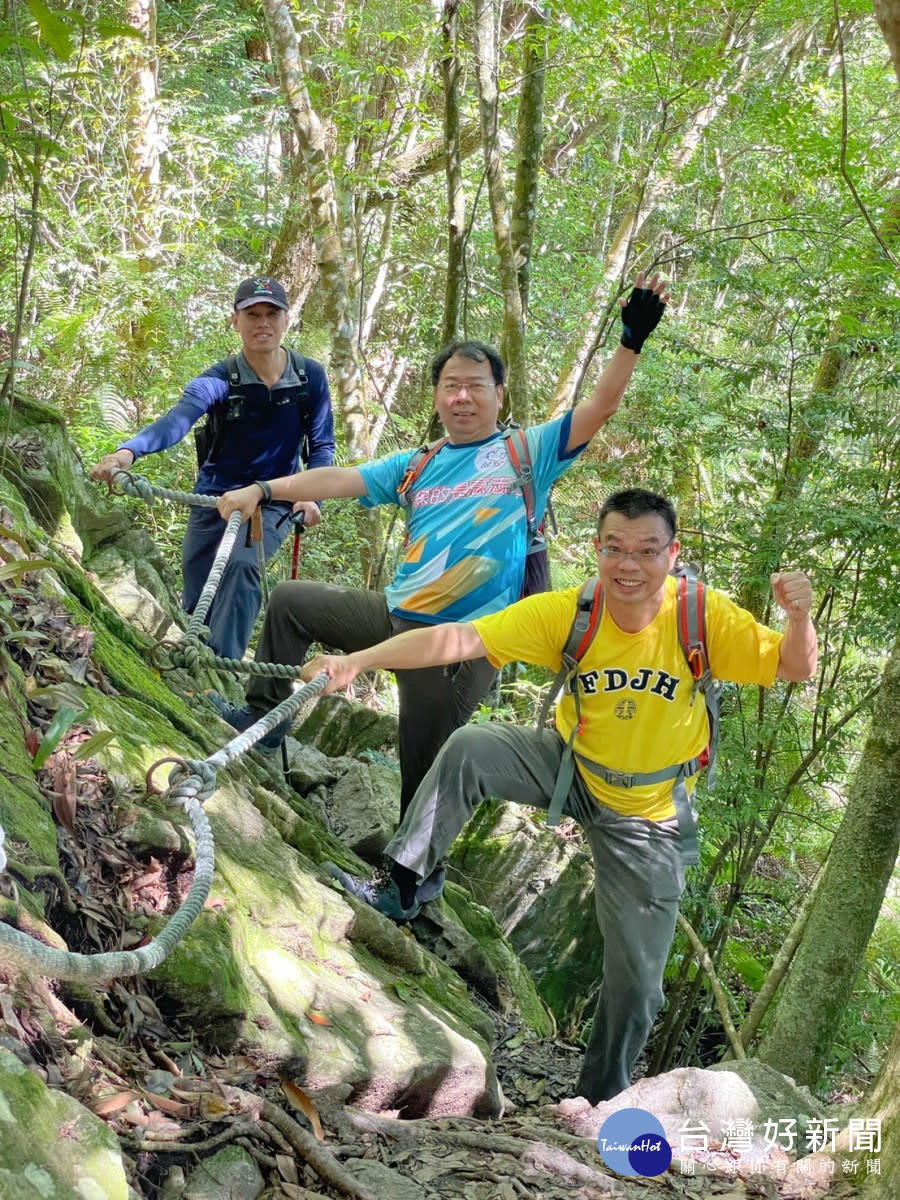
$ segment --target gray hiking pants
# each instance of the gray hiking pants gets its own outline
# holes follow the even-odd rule
[[[676,818],[661,823],[619,814],[592,799],[578,772],[563,810],[585,829],[594,860],[596,913],[603,940],[603,976],[592,1029],[576,1091],[593,1104],[616,1095],[630,1085],[631,1071],[664,999],[662,982],[684,882]],[[424,879],[432,873],[479,804],[489,796],[548,810],[564,745],[556,731],[492,724],[457,729],[425,777],[396,835],[386,848],[386,854]]]
[[[312,642],[344,652],[359,651],[406,630],[424,627],[419,623],[396,617],[389,612],[384,593],[309,581],[282,582],[272,591],[255,659],[301,666]],[[451,666],[396,672],[399,700],[399,752],[401,771],[401,815],[406,811],[422,779],[450,734],[465,724],[495,679],[496,671],[485,657]],[[290,694],[291,681],[255,676],[246,691],[247,701],[253,710],[265,713]]]

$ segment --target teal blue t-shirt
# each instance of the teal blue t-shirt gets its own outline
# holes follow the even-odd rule
[[[401,617],[426,623],[465,622],[496,612],[519,599],[523,584],[528,533],[525,507],[501,432],[483,441],[456,445],[448,443],[427,462],[412,488],[408,521],[409,540],[392,584],[385,589],[389,609]],[[577,458],[585,446],[566,452],[572,414],[526,429],[534,476],[536,514],[544,512],[551,486]],[[366,507],[399,502],[397,490],[411,458],[411,452],[404,451],[359,467],[368,492],[361,502]]]

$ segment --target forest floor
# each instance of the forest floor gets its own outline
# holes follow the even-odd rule
[[[98,1008],[96,998],[78,1000],[69,988],[21,979],[0,989],[0,1041],[52,1085],[70,1093],[107,1122],[119,1137],[135,1196],[145,1200],[185,1200],[216,1195],[237,1199],[258,1194],[221,1177],[221,1192],[196,1191],[197,1168],[229,1143],[240,1146],[255,1160],[265,1184],[258,1200],[337,1200],[345,1196],[386,1200],[591,1200],[612,1196],[645,1200],[703,1197],[778,1200],[842,1200],[855,1194],[851,1184],[837,1179],[827,1191],[818,1184],[802,1188],[762,1174],[745,1178],[709,1171],[698,1163],[688,1175],[676,1159],[660,1177],[621,1179],[607,1171],[592,1140],[567,1133],[551,1105],[572,1095],[582,1048],[562,1041],[539,1038],[494,1016],[497,1032],[494,1060],[508,1106],[501,1119],[483,1120],[468,1117],[403,1120],[402,1112],[370,1113],[346,1104],[323,1104],[290,1080],[290,1063],[264,1061],[258,1056],[210,1053],[199,1045],[194,1027],[158,1010],[147,983],[139,978],[112,983]],[[93,952],[88,941],[79,950]]]
[[[826,1193],[819,1185],[804,1189],[764,1175],[714,1174],[699,1162],[688,1175],[677,1160],[658,1178],[619,1179],[606,1168],[592,1139],[571,1135],[553,1105],[572,1096],[583,1049],[561,1040],[542,1039],[494,1014],[494,1062],[506,1101],[504,1115],[491,1121],[463,1117],[404,1120],[402,1112],[373,1113],[306,1094],[292,1079],[291,1063],[239,1053],[213,1053],[198,1040],[194,1023],[157,1007],[151,980],[132,976],[96,990],[8,973],[0,976],[0,1043],[53,1087],[66,1091],[109,1124],[119,1138],[135,1197],[145,1200],[256,1199],[318,1200],[348,1196],[386,1200],[589,1200],[609,1196],[663,1198],[705,1196],[778,1200],[815,1200]],[[46,879],[48,922],[72,950],[86,954],[138,944],[145,932],[134,924],[134,913],[166,910],[172,884],[163,866],[133,856],[110,824],[105,777],[95,760],[77,754],[85,734],[72,731],[61,739],[37,776],[60,825],[60,876]],[[256,1163],[263,1190],[242,1190],[232,1177],[201,1191],[197,1180],[218,1150],[236,1144]],[[836,1200],[852,1194],[852,1186],[838,1179],[827,1193]],[[1,889],[16,908],[16,883],[7,873]]]

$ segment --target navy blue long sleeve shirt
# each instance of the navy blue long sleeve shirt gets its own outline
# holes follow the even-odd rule
[[[301,458],[305,468],[333,465],[335,445],[333,419],[327,376],[321,364],[309,358],[304,359],[308,382],[308,397],[302,404],[288,398],[297,394],[299,382],[289,354],[285,371],[273,387],[269,388],[240,354],[237,361],[241,376],[243,410],[237,420],[224,420],[226,402],[231,391],[226,360],[220,361],[188,383],[179,401],[164,415],[117,448],[130,450],[136,458],[169,448],[184,438],[194,424],[216,405],[222,405],[222,434],[216,452],[202,465],[194,489],[200,494],[215,495],[247,485],[257,479],[268,480],[296,473]]]

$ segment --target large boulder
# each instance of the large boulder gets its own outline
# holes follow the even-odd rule
[[[41,1197],[52,1197],[56,1200],[127,1200],[129,1189],[118,1141],[102,1120],[64,1092],[47,1087],[43,1080],[14,1054],[0,1044],[0,1195],[6,1200],[37,1200]]]
[[[360,761],[352,760],[347,763],[347,768],[328,793],[323,808],[326,821],[331,829],[345,845],[370,863],[378,861],[399,823],[400,807],[400,774],[397,765],[379,761]]]
[[[596,922],[593,895],[593,867],[589,854],[534,819],[530,811],[511,804],[491,803],[483,805],[466,827],[450,853],[451,877],[469,887],[477,902],[490,909],[524,965],[529,969],[541,996],[568,1035],[578,1031],[597,994],[602,970],[602,942]]]
[[[396,747],[398,738],[397,716],[387,712],[379,712],[367,706],[332,693],[319,699],[300,726],[295,731],[295,736],[300,740],[313,745],[325,754],[334,757],[345,755],[358,756],[366,751],[379,751],[386,747]]]
[[[623,1109],[638,1108],[652,1114],[661,1124],[677,1158],[696,1158],[715,1169],[727,1170],[728,1151],[722,1156],[723,1142],[731,1146],[740,1174],[750,1174],[762,1168],[775,1169],[775,1160],[781,1159],[782,1172],[789,1158],[809,1153],[808,1138],[817,1127],[821,1132],[827,1110],[804,1089],[798,1088],[793,1079],[760,1062],[749,1060],[717,1065],[714,1069],[682,1068],[640,1080],[614,1098],[592,1106],[582,1098],[566,1100],[550,1110],[569,1133],[596,1140],[606,1119]]]

